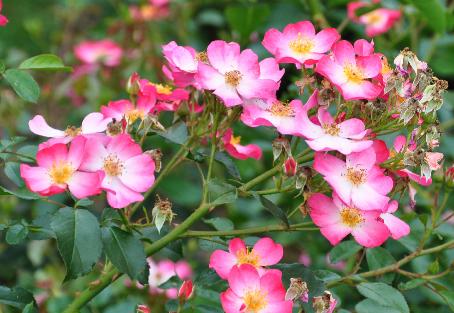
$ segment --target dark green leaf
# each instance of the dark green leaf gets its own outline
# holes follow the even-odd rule
[[[356,311],[359,313],[400,313],[401,311],[390,308],[391,307],[384,306],[370,299],[365,299],[357,304],[355,307]]]
[[[39,97],[40,93],[40,89],[38,85],[31,75],[27,72],[15,69],[9,69],[4,72],[3,75],[6,80],[14,90],[18,96],[27,101],[34,103],[36,103]]]
[[[38,308],[37,310],[36,306],[34,302],[30,302],[32,303],[27,304],[24,308],[22,312],[23,313],[38,313]]]
[[[454,291],[441,291],[440,293],[442,297],[445,302],[449,307],[451,311],[454,311]]]
[[[7,189],[1,186],[0,187],[0,196],[5,195],[13,195],[21,199],[30,200],[40,199],[40,196],[34,193],[33,193],[26,189],[21,189],[13,191]]]
[[[233,186],[222,181],[216,178],[210,180],[207,182],[208,186],[208,202],[214,206],[217,206],[223,204],[230,203],[234,202],[237,198],[237,189]]]
[[[85,209],[75,209],[67,207],[61,209],[52,217],[51,226],[56,235],[57,239],[58,248],[66,266],[67,273],[65,280],[75,278],[90,271],[101,255],[102,250],[101,231],[98,221],[94,215]]]
[[[230,175],[237,179],[241,179],[241,177],[238,169],[232,159],[226,154],[222,152],[217,152],[215,155],[215,160],[225,166],[225,167]]]
[[[347,240],[342,242],[337,245],[329,252],[329,256],[332,263],[336,263],[340,261],[345,260],[350,257],[352,256],[359,251],[360,251],[361,247],[355,241],[351,240]]]
[[[341,276],[334,272],[333,272],[326,270],[315,270],[314,273],[315,276],[319,279],[326,283],[331,281],[336,280],[341,278]]]
[[[274,216],[279,219],[285,224],[289,227],[289,223],[286,215],[282,209],[272,202],[272,201],[261,195],[254,195],[261,203],[267,211],[268,211]]]
[[[19,187],[24,187],[24,182],[20,175],[20,164],[18,163],[13,162],[10,162],[6,163],[4,171],[6,176],[12,181]]]
[[[26,290],[20,287],[12,288],[12,289],[4,286],[0,286],[0,303],[20,309],[23,309],[26,305],[30,303],[34,303],[34,299],[32,294]]]
[[[400,290],[404,291],[413,289],[418,287],[426,283],[426,280],[418,278],[417,279],[413,279],[404,283],[400,283],[398,287]]]
[[[410,313],[409,308],[405,299],[403,295],[396,289],[386,284],[382,283],[362,283],[357,286],[357,290],[364,296],[370,299],[389,310],[394,310],[401,313]]]
[[[226,250],[228,246],[224,242],[223,240],[218,237],[214,237],[210,238],[210,240],[202,238],[199,238],[199,248],[204,251],[212,253],[213,251],[218,250]]]
[[[6,242],[12,245],[20,244],[20,243],[24,241],[28,234],[28,230],[27,227],[21,224],[16,224],[9,227],[7,232],[6,233]]]
[[[270,9],[268,5],[264,4],[253,4],[255,5],[243,6],[244,5],[226,7],[225,15],[228,23],[230,27],[233,31],[239,35],[242,42],[249,42],[249,37],[253,31],[256,31],[260,26],[266,22],[270,13]]]
[[[439,0],[410,0],[413,4],[420,12],[421,16],[425,19],[429,26],[435,31],[442,34],[445,30],[447,25],[446,18],[446,10]]]
[[[162,132],[157,132],[157,134],[164,138],[165,138],[172,142],[179,144],[183,144],[187,141],[188,135],[188,131],[185,123],[183,122],[179,122],[166,129],[166,131]]]
[[[102,237],[104,245],[104,249],[108,257],[116,268],[123,273],[127,273],[132,279],[136,279],[145,270],[146,264],[146,256],[144,250],[143,243],[133,235],[115,226],[110,227],[106,227],[102,229]]]
[[[69,71],[73,71],[71,67],[66,67],[58,56],[51,54],[41,54],[28,59],[24,61],[20,64],[19,69],[47,70]]]
[[[84,207],[88,207],[92,205],[94,202],[90,199],[86,198],[78,200],[75,204],[75,207],[80,207],[80,206]]]
[[[216,218],[206,219],[203,221],[208,224],[213,226],[216,230],[223,231],[227,231],[232,230],[234,229],[234,225],[232,221],[226,218],[218,217],[214,217]]]
[[[366,257],[369,268],[369,270],[375,270],[392,264],[396,261],[389,251],[381,247],[378,247],[373,249],[367,249],[366,253]],[[394,273],[388,273],[383,276],[383,281],[387,283],[391,283],[394,277]]]

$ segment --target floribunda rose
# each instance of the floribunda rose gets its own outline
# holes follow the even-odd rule
[[[233,267],[228,277],[229,289],[221,294],[221,302],[223,309],[226,313],[240,313],[244,312],[265,313],[292,313],[293,301],[285,301],[285,290],[282,281],[282,273],[277,270],[272,270],[261,276],[255,267],[247,263],[242,265]]]
[[[311,65],[315,63],[325,55],[331,48],[334,43],[341,38],[335,28],[327,28],[322,30],[317,34],[313,25],[310,21],[302,21],[297,23],[287,25],[282,32],[275,29],[269,29],[266,33],[262,44],[270,53],[274,55],[278,63],[294,63],[299,68],[303,65]]]
[[[46,137],[52,138],[39,146],[41,148],[50,146],[56,143],[69,143],[77,136],[81,135],[86,137],[103,132],[106,130],[108,122],[104,118],[103,114],[96,112],[94,112],[89,114],[84,118],[80,127],[69,126],[64,130],[59,130],[49,126],[43,116],[37,115],[32,119],[28,123],[30,130],[35,134]]]
[[[267,101],[260,100],[246,101],[243,106],[243,112],[241,116],[241,121],[248,126],[252,127],[265,126],[274,126],[280,134],[289,135],[304,136],[302,131],[305,131],[302,126],[306,113],[304,107],[314,107],[317,103],[317,90],[311,96],[303,107],[301,100],[293,100],[289,103],[284,103],[275,99],[271,99]]]
[[[345,100],[365,99],[369,100],[373,100],[379,96],[383,88],[379,85],[371,81],[371,79],[377,78],[381,72],[382,66],[381,60],[379,55],[375,54],[364,56],[356,55],[354,47],[348,41],[342,40],[333,45],[333,55],[329,56],[325,56],[316,64],[316,72],[320,74],[326,78],[339,89]]]
[[[240,46],[236,43],[232,42],[228,43],[219,39],[210,43],[207,49],[208,64],[201,62],[198,63],[198,71],[196,78],[203,89],[214,90],[213,93],[222,99],[225,105],[229,107],[241,104],[247,99],[259,98],[266,99],[274,97],[275,93],[279,86],[276,82],[270,79],[262,79],[257,55],[252,50],[247,49],[240,52]]]
[[[395,23],[400,20],[401,16],[401,12],[399,10],[395,10],[386,8],[380,8],[359,16],[359,23],[363,24],[366,26],[365,30],[368,37],[374,37],[387,32],[388,30],[392,28]]]
[[[121,134],[113,137],[97,138],[92,138],[88,139],[86,144],[87,148],[81,168],[87,171],[103,171],[105,175],[100,186],[107,192],[107,198],[109,205],[113,208],[123,208],[134,202],[139,202],[143,200],[143,196],[141,193],[147,191],[152,185],[154,181],[154,175],[155,165],[153,160],[148,154],[142,153],[141,146],[135,143],[128,134]]]
[[[88,172],[81,169],[81,163],[86,152],[86,139],[81,136],[77,136],[71,143],[69,149],[64,143],[58,143],[42,149],[38,151],[36,156],[37,162],[37,166],[31,166],[24,164],[20,164],[20,175],[24,180],[27,187],[32,191],[44,196],[49,196],[65,192],[68,189],[73,196],[80,199],[101,193],[101,183],[105,174],[101,171],[92,171]]]
[[[240,145],[241,137],[237,137],[233,136],[233,131],[230,127],[230,129],[226,130],[222,138],[224,146],[224,148],[227,152],[229,154],[234,158],[243,160],[249,158],[260,159],[262,155],[262,151],[260,147],[254,144]]]
[[[223,279],[227,279],[232,268],[237,265],[246,264],[252,265],[254,267],[261,273],[265,272],[263,267],[276,264],[283,258],[283,247],[279,244],[275,243],[272,239],[267,237],[268,238],[263,238],[256,242],[251,251],[247,248],[243,240],[236,238],[232,239],[229,243],[229,251],[219,250],[214,251],[211,256],[210,259],[209,267],[214,269],[219,276]]]
[[[398,207],[398,202],[394,200],[387,205],[384,211],[380,216],[384,223],[387,227],[393,239],[397,240],[402,237],[406,236],[410,233],[410,229],[409,225],[397,217],[392,214],[397,211]]]
[[[191,85],[197,85],[195,78],[195,74],[197,73],[198,63],[198,55],[195,49],[189,46],[180,46],[174,41],[172,41],[167,44],[162,46],[163,53],[168,63],[168,67],[164,66],[163,71],[169,79],[170,79],[174,82],[176,86],[183,87]]]
[[[310,215],[314,223],[319,226],[322,234],[329,240],[332,245],[336,245],[349,234],[352,234],[354,238],[360,245],[371,248],[379,246],[389,237],[390,233],[387,227],[380,218],[381,211],[373,210],[365,211],[344,203],[335,192],[332,199],[321,193],[317,193],[310,196],[308,202],[310,209]]]
[[[3,15],[0,14],[0,26],[4,26],[8,23],[8,19]],[[2,2],[4,1],[0,0],[0,13],[2,10],[3,4]]]
[[[389,177],[384,175],[383,170],[376,165],[376,154],[374,148],[372,147],[360,152],[352,153],[346,156],[346,161],[343,161],[331,155],[319,152],[315,154],[314,169],[325,177],[324,178],[342,200],[347,204],[362,210],[375,210],[382,211],[389,201],[389,197],[385,196],[393,189],[393,180]]]
[[[78,44],[74,49],[75,56],[82,62],[88,64],[96,64],[100,63],[106,66],[111,67],[115,67],[119,65],[123,54],[122,48],[116,43],[108,39],[96,41],[85,41]]]

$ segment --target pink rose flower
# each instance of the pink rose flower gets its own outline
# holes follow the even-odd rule
[[[230,127],[224,134],[222,139],[224,144],[224,148],[227,152],[229,154],[233,157],[237,159],[244,160],[248,158],[260,159],[262,155],[262,151],[260,147],[254,144],[242,145],[240,143],[241,137],[237,137],[233,136],[233,131]]]
[[[402,237],[406,236],[410,233],[410,229],[409,225],[397,217],[392,214],[397,211],[398,207],[398,202],[393,199],[388,205],[384,212],[386,212],[379,215],[387,227],[393,239],[397,240]]]
[[[380,8],[359,16],[359,23],[364,24],[366,27],[365,31],[368,37],[374,37],[379,35],[385,33],[392,28],[395,23],[400,20],[401,16],[401,12],[399,10],[395,10],[386,8]]]
[[[3,15],[0,14],[0,26],[4,26],[8,23],[8,19]],[[4,1],[0,0],[0,12],[2,11],[3,3],[3,2]]]
[[[334,43],[341,38],[335,28],[328,28],[316,33],[313,24],[309,21],[302,21],[297,23],[287,25],[282,32],[275,29],[271,29],[266,32],[262,44],[267,50],[276,57],[278,63],[294,63],[299,69],[303,65],[312,65],[322,58],[331,48]]]
[[[282,281],[282,273],[276,269],[268,272],[261,277],[256,268],[249,264],[243,264],[239,266],[236,266],[232,269],[228,278],[229,285],[229,289],[221,294],[221,303],[223,308],[226,313],[240,313],[244,312],[267,313],[291,313],[293,304],[292,301],[285,301],[285,290]]]
[[[74,49],[75,56],[82,62],[88,64],[94,64],[101,63],[109,67],[115,67],[119,65],[123,54],[122,48],[117,44],[111,40],[107,39],[96,41],[85,41],[78,44]]]
[[[74,197],[79,199],[98,194],[101,192],[101,185],[104,175],[102,171],[92,171],[88,172],[81,169],[81,163],[86,151],[86,139],[81,136],[77,136],[72,142],[69,148],[64,143],[58,143],[42,149],[38,151],[36,156],[37,162],[37,166],[31,166],[24,164],[20,164],[20,175],[23,178],[28,189],[43,196],[49,196],[65,192],[68,189]]]
[[[217,250],[212,253],[210,260],[209,267],[215,270],[218,275],[223,279],[227,279],[232,268],[237,265],[248,264],[258,269],[260,273],[264,272],[263,267],[276,264],[283,258],[283,247],[279,244],[275,243],[271,238],[266,237],[257,241],[253,248],[249,251],[242,239],[236,238],[232,239],[229,243],[229,251]]]

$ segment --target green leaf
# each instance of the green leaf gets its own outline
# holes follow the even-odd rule
[[[239,35],[242,42],[248,42],[250,35],[266,22],[270,14],[270,9],[268,5],[264,4],[253,4],[255,5],[243,6],[245,5],[231,6],[227,7],[225,14],[228,23],[230,27],[233,31]]]
[[[32,303],[27,304],[24,308],[22,312],[23,313],[38,313],[38,308],[37,310],[36,306],[34,302],[30,302]]]
[[[204,221],[205,223],[210,225],[214,227],[216,230],[223,231],[227,231],[232,230],[234,229],[234,225],[232,221],[226,218],[218,217],[214,217],[216,218],[206,219]]]
[[[241,179],[241,177],[238,169],[232,159],[226,153],[220,152],[216,152],[215,156],[215,160],[223,165],[224,165],[227,170],[228,173],[233,177],[237,179]]]
[[[24,61],[20,64],[18,68],[21,69],[44,70],[70,71],[73,69],[64,65],[62,61],[58,56],[51,54],[42,54],[30,58]]]
[[[372,249],[367,249],[366,254],[366,259],[370,270],[375,270],[392,264],[396,261],[389,251],[381,247],[379,247]],[[382,277],[384,282],[388,283],[392,282],[394,277],[394,273],[387,273]]]
[[[123,230],[115,226],[102,228],[102,238],[104,245],[104,249],[108,257],[116,268],[123,273],[127,273],[132,279],[136,279],[145,270],[146,264],[146,256],[144,250],[143,243],[130,233]]]
[[[36,103],[39,97],[40,93],[40,89],[38,85],[31,75],[27,72],[16,69],[9,69],[4,72],[3,75],[6,80],[14,90],[18,96],[25,100],[29,102]]]
[[[403,295],[396,289],[386,284],[382,283],[362,283],[357,286],[357,290],[364,296],[376,302],[383,307],[387,308],[386,312],[390,312],[387,310],[394,310],[401,313],[410,313],[409,308],[405,299]]]
[[[51,221],[51,226],[56,235],[58,247],[65,264],[67,272],[65,280],[73,279],[90,271],[101,255],[102,250],[101,231],[98,221],[94,215],[85,209],[76,209],[65,207],[56,212]]]
[[[338,274],[327,270],[315,270],[314,273],[315,276],[319,279],[326,283],[335,280],[339,279],[342,277]]]
[[[329,253],[329,257],[331,262],[334,263],[344,260],[352,256],[359,251],[362,247],[358,245],[355,241],[351,240],[347,240],[340,243],[333,248]]]
[[[21,199],[30,200],[40,199],[41,197],[37,194],[33,193],[26,189],[21,189],[13,191],[9,190],[4,187],[0,186],[0,196],[5,195],[12,195],[17,197]]]
[[[423,19],[425,19],[428,24],[430,28],[439,33],[443,33],[446,29],[447,25],[446,16],[446,10],[439,0],[411,0],[414,6],[419,10],[421,15]]]
[[[207,181],[208,187],[208,200],[211,205],[216,206],[223,204],[230,203],[234,202],[237,198],[237,189],[233,186],[222,181],[216,178]]]
[[[24,308],[30,303],[34,303],[34,299],[32,293],[20,287],[10,288],[4,286],[0,286],[0,303],[20,309]]]
[[[24,182],[20,175],[20,164],[15,162],[10,162],[6,163],[4,171],[5,175],[19,187],[24,187]]]
[[[359,313],[400,313],[401,311],[396,310],[380,304],[370,299],[365,299],[357,304],[354,309]]]
[[[198,244],[200,249],[207,252],[211,253],[216,250],[225,250],[229,247],[228,246],[220,237],[215,236],[209,239],[199,238]]]
[[[451,310],[452,311],[454,311],[454,291],[441,291],[440,294],[444,300]]]
[[[426,283],[426,280],[419,278],[415,279],[413,279],[408,281],[404,283],[400,283],[398,286],[399,289],[403,291],[410,290],[418,287]]]
[[[289,223],[286,215],[282,209],[272,202],[272,201],[261,195],[254,195],[261,203],[267,211],[268,211],[274,216],[279,219],[285,224],[289,227]]]
[[[5,238],[7,243],[13,245],[19,244],[24,241],[28,234],[28,230],[27,227],[21,224],[16,224],[9,227],[7,232],[6,233],[6,238]]]
[[[170,141],[181,145],[185,143],[187,140],[188,136],[188,132],[186,124],[183,122],[179,122],[166,129],[164,132],[158,131],[157,134],[162,137],[169,140]]]

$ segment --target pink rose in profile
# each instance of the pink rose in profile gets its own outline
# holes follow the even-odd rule
[[[8,19],[3,15],[0,14],[0,26],[4,26],[8,23]],[[2,10],[3,4],[3,0],[0,0],[0,13]]]
[[[365,150],[347,155],[345,162],[331,155],[319,152],[315,154],[314,169],[321,174],[341,199],[347,204],[362,210],[373,210],[382,211],[389,201],[389,197],[385,196],[393,189],[393,180],[389,177],[384,175],[383,170],[376,165],[376,154],[372,147]]]
[[[395,23],[401,18],[401,13],[399,10],[395,10],[386,8],[380,8],[360,16],[358,21],[366,26],[366,34],[370,37],[374,37],[379,35],[385,33],[392,28]]]
[[[331,48],[334,43],[341,38],[335,28],[327,28],[322,30],[318,33],[316,33],[314,26],[310,21],[302,21],[297,23],[287,25],[282,32],[274,28],[267,31],[264,37],[262,44],[270,53],[274,55],[278,63],[294,63],[299,68],[303,65],[310,65],[315,63],[323,57]]]
[[[94,112],[89,114],[84,118],[80,127],[69,126],[64,130],[59,130],[49,126],[43,116],[37,115],[29,121],[29,127],[32,133],[45,137],[51,138],[50,140],[40,145],[40,149],[44,147],[50,146],[56,143],[63,143],[65,144],[71,142],[78,135],[88,136],[100,133],[105,131],[107,127],[108,121],[105,120],[103,114],[96,112]]]
[[[325,107],[320,107],[316,117],[318,124],[314,123],[307,115],[308,111],[313,108],[315,103],[305,105],[303,113],[303,117],[301,125],[301,134],[307,139],[306,142],[314,151],[330,151],[335,150],[340,152],[345,155],[355,152],[359,152],[368,148],[374,143],[370,140],[365,140],[364,138],[368,132],[365,128],[364,122],[359,119],[353,118],[337,123]]]
[[[140,193],[147,191],[152,185],[154,181],[154,175],[155,165],[153,160],[148,154],[142,153],[141,146],[135,143],[128,134],[121,134],[113,137],[101,138],[92,138],[88,139],[86,145],[87,147],[84,159],[81,165],[82,169],[92,172],[99,171],[103,171],[105,175],[100,186],[107,192],[107,201],[112,208],[123,208],[132,203],[142,201],[144,196]]]
[[[108,38],[103,40],[95,41],[85,41],[78,44],[74,49],[75,56],[82,62],[88,64],[96,64],[100,63],[106,66],[111,67],[115,67],[119,65],[123,54],[123,50],[118,44]]]
[[[69,150],[66,144],[58,143],[42,149],[38,151],[36,156],[37,162],[37,166],[31,166],[24,164],[20,164],[20,174],[29,190],[44,196],[49,196],[65,192],[68,189],[74,197],[79,199],[98,194],[101,192],[101,185],[104,175],[102,171],[94,171],[88,172],[81,169],[81,163],[86,152],[86,138],[79,136],[74,139],[70,145]]]
[[[215,270],[218,275],[223,279],[227,279],[232,268],[237,265],[248,264],[258,269],[260,273],[264,272],[263,267],[276,264],[283,258],[283,249],[282,245],[276,243],[270,238],[266,237],[258,240],[250,251],[241,239],[237,238],[232,239],[229,243],[229,251],[219,250],[214,251],[211,256],[210,259],[209,267]]]
[[[360,245],[370,248],[380,246],[389,237],[390,233],[386,225],[380,219],[381,211],[371,210],[367,211],[361,210],[353,206],[345,204],[336,193],[333,193],[333,200],[322,193],[316,193],[311,195],[308,201],[310,209],[310,215],[314,223],[319,226],[322,234],[329,240],[332,245],[336,245],[344,238],[351,233],[354,238]]]
[[[284,103],[275,99],[271,99],[267,101],[258,99],[244,102],[243,107],[243,112],[241,116],[241,121],[248,126],[252,127],[265,126],[270,126],[275,127],[280,134],[287,135],[303,136],[304,129],[301,126],[305,117],[307,114],[304,107],[314,107],[317,103],[317,90],[311,96],[303,107],[301,100],[293,100],[289,103]]]
[[[175,85],[181,87],[185,87],[191,85],[198,85],[195,80],[195,74],[197,73],[198,65],[198,55],[195,49],[189,46],[180,46],[174,41],[172,41],[167,44],[162,46],[163,53],[168,63],[168,67],[164,67],[163,70],[167,77],[173,81],[174,81]]]
[[[144,305],[138,305],[137,308],[137,313],[151,313],[151,311],[148,306]]]
[[[383,88],[370,80],[377,77],[381,73],[382,65],[381,60],[379,55],[374,54],[366,56],[357,56],[354,48],[350,42],[343,40],[333,45],[333,56],[325,56],[316,64],[316,72],[325,77],[338,88],[341,93],[346,100],[362,99],[373,100],[379,96]]]
[[[262,155],[262,151],[260,147],[254,144],[240,145],[241,137],[237,137],[233,136],[233,131],[230,127],[224,134],[222,139],[224,144],[224,148],[232,157],[243,160],[249,158],[260,159]]]
[[[265,313],[292,313],[293,301],[285,301],[285,290],[282,281],[282,273],[277,270],[270,271],[261,276],[255,267],[249,264],[243,264],[238,266],[233,267],[228,277],[229,289],[221,294],[221,302],[223,309],[226,313],[240,313],[244,312]]]
[[[274,97],[275,93],[279,86],[276,82],[271,79],[262,79],[257,55],[252,50],[247,49],[240,52],[240,46],[236,43],[232,42],[228,43],[219,39],[210,43],[207,49],[208,64],[201,62],[198,63],[198,71],[196,78],[202,88],[215,91],[213,93],[222,99],[227,107],[238,105],[245,101],[243,100],[257,98],[266,99]]]
[[[398,202],[394,200],[389,203],[384,212],[380,216],[384,223],[387,227],[393,239],[397,240],[402,237],[406,236],[410,233],[410,229],[409,225],[397,217],[392,214],[397,211],[398,207]]]

